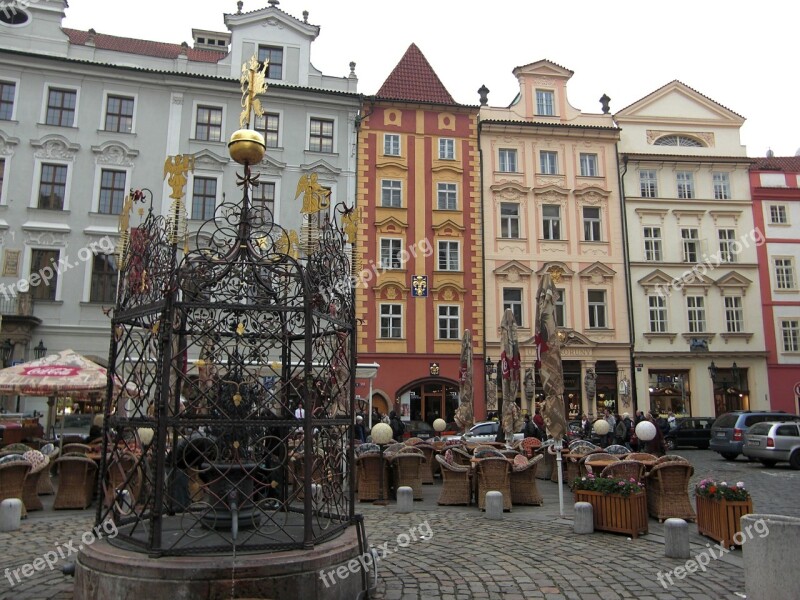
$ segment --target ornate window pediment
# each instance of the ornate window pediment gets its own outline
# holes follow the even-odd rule
[[[374,223],[378,232],[384,234],[403,234],[409,226],[392,216]]]
[[[19,144],[20,139],[8,136],[7,136],[0,130],[0,156],[9,156],[13,155],[14,151],[14,147]]]
[[[138,157],[139,151],[128,147],[124,143],[112,141],[108,141],[100,145],[91,147],[92,151],[96,156],[96,164],[124,167],[132,167],[134,158]]]
[[[69,141],[63,136],[54,134],[45,136],[37,140],[31,140],[31,145],[35,148],[34,153],[35,157],[41,159],[58,159],[72,161],[77,153],[80,149],[80,145]]]
[[[616,275],[615,271],[607,266],[599,262],[595,262],[578,273],[581,278],[588,279],[595,285],[603,283],[611,283]]]
[[[595,205],[607,200],[610,195],[610,192],[597,186],[589,186],[574,191],[574,194],[577,200],[581,203]]]
[[[448,281],[432,287],[430,288],[435,300],[449,302],[462,301],[466,293],[466,289],[452,282]]]
[[[502,183],[490,186],[490,189],[494,195],[495,199],[501,201],[522,201],[526,199],[530,189],[515,182],[502,182]]]
[[[752,285],[752,281],[738,273],[732,271],[717,279],[715,283],[721,290],[722,296],[728,296],[739,295],[743,296],[746,294],[746,290]]]
[[[496,279],[504,279],[508,282],[514,283],[519,281],[524,278],[529,278],[533,272],[530,268],[518,261],[512,260],[493,270]]]
[[[639,285],[643,287],[646,291],[648,293],[653,290],[661,288],[661,289],[670,287],[674,281],[668,274],[661,270],[657,269],[646,275],[638,280]]]
[[[447,219],[441,223],[436,225],[432,225],[432,228],[438,236],[447,237],[460,237],[466,229],[451,219]]]
[[[231,161],[231,158],[219,155],[209,150],[205,149],[193,154],[195,169],[199,170],[214,171],[221,172]]]
[[[312,163],[300,165],[300,170],[308,173],[313,172],[317,173],[319,179],[321,180],[325,179],[334,180],[340,175],[342,170],[332,165],[323,159],[321,159]]]

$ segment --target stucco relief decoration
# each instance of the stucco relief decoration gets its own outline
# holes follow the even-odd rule
[[[524,251],[521,246],[504,245],[497,248],[503,254],[520,254]]]
[[[179,95],[177,94],[172,96],[172,104],[179,106],[183,106],[183,95]]]
[[[520,273],[516,268],[512,267],[508,269],[507,274],[507,280],[512,283],[520,281]]]
[[[41,159],[56,159],[72,161],[80,147],[77,145],[69,145],[64,141],[60,139],[49,139],[43,142],[34,143],[33,145],[39,148],[34,154],[35,157]]]
[[[398,297],[399,295],[399,291],[396,286],[388,286],[386,289],[385,294],[386,298],[390,299],[394,299]]]
[[[277,27],[280,29],[284,29],[285,25],[278,19],[274,17],[270,17],[263,22],[262,26],[266,27],[267,26]]]
[[[599,194],[595,192],[589,192],[581,196],[582,203],[590,205],[597,205],[601,203],[605,198]]]
[[[446,301],[452,301],[456,299],[456,295],[452,288],[446,288],[442,293],[442,299]]]
[[[540,199],[542,203],[551,204],[560,204],[563,208],[566,203],[566,195],[554,191],[550,191],[539,195],[539,199]]]
[[[454,115],[447,113],[438,115],[438,124],[440,129],[455,131],[455,126],[456,120]]]
[[[401,125],[401,111],[394,109],[386,110],[384,114],[384,124]]]
[[[564,270],[560,267],[556,266],[552,266],[546,270],[548,274],[550,274],[553,283],[558,284],[562,279],[564,274]]]
[[[66,245],[67,237],[68,233],[63,233],[40,231],[26,231],[24,237],[26,245],[41,246],[57,246],[62,247]]]
[[[536,177],[536,187],[556,186],[564,188],[566,184],[564,177]]]
[[[554,86],[556,81],[552,78],[544,77],[538,77],[534,79],[534,83],[537,85],[546,86]]]
[[[129,152],[123,146],[113,144],[107,146],[101,150],[94,148],[92,150],[99,154],[96,159],[97,164],[118,166],[123,167],[132,167],[133,163],[132,158],[136,156],[139,152]]]
[[[19,140],[16,138],[6,138],[0,132],[0,156],[7,157],[13,155],[14,151],[14,147],[18,144]]]

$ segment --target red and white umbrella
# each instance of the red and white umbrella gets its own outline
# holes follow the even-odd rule
[[[0,393],[42,396],[48,396],[84,392],[101,392],[106,389],[108,378],[106,369],[70,349],[0,370]]]

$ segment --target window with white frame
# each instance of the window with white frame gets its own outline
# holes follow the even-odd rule
[[[384,155],[395,156],[400,156],[400,134],[384,134]]]
[[[329,119],[311,118],[310,123],[309,151],[324,153],[333,153],[334,121]]]
[[[543,239],[548,240],[561,240],[561,226],[560,205],[548,205],[546,204],[542,206],[542,217]]]
[[[400,208],[402,205],[402,180],[383,179],[381,183],[381,206],[391,208]]]
[[[439,138],[439,159],[446,160],[455,160],[455,140],[451,138]]]
[[[522,298],[523,290],[520,288],[503,288],[503,311],[510,309],[514,316],[515,321],[519,326],[523,326],[523,305]]]
[[[520,209],[519,204],[513,203],[500,203],[500,210],[501,238],[507,238],[518,239],[520,236]]]
[[[276,113],[264,113],[263,115],[255,117],[254,128],[258,131],[262,131],[265,139],[265,146],[268,148],[278,148],[280,141],[279,132],[280,134],[280,115]]]
[[[63,210],[65,201],[68,170],[68,165],[43,163],[42,162],[40,174],[38,201],[37,207],[41,209],[54,210]]]
[[[706,322],[705,299],[703,296],[687,296],[686,301],[689,333],[702,333],[706,332]]]
[[[694,228],[682,228],[681,232],[683,255],[683,262],[695,263],[698,261],[699,249],[699,244],[698,229]]]
[[[403,336],[402,309],[402,304],[380,304],[380,337],[383,339],[401,339]]]
[[[105,131],[125,133],[131,133],[133,129],[133,123],[135,100],[133,97],[129,97],[109,94],[106,98],[106,103],[104,129]]]
[[[566,327],[566,303],[565,305],[566,291],[564,288],[557,288],[556,290],[557,294],[554,305],[555,313],[555,322],[558,327]]]
[[[216,208],[217,186],[217,179],[213,177],[209,177],[195,176],[193,180],[191,219],[198,220],[206,220],[210,219],[214,216]]]
[[[44,301],[55,301],[60,273],[57,267],[59,260],[59,251],[51,249],[31,248],[31,257],[30,276],[28,280],[31,297],[35,300]],[[52,273],[52,277],[43,277],[43,269],[47,269],[44,273],[48,274]]]
[[[126,182],[127,172],[108,169],[101,169],[98,209],[98,213],[117,215],[121,213],[126,193]]]
[[[500,149],[499,151],[499,171],[513,173],[517,172],[517,149]]]
[[[283,48],[271,46],[259,46],[258,51],[258,61],[261,63],[268,62],[266,73],[266,79],[281,80],[283,71]]]
[[[45,116],[45,124],[66,127],[73,127],[75,124],[75,114],[77,103],[77,91],[73,89],[67,89],[49,88],[48,91],[46,115]]]
[[[555,114],[554,92],[549,90],[536,90],[536,114],[542,116],[554,116]]]
[[[540,173],[553,175],[558,174],[558,156],[556,151],[540,151]]]
[[[440,210],[457,210],[457,183],[445,183],[439,182],[437,185],[437,208]]]
[[[600,211],[600,207],[583,207],[583,215],[584,241],[601,241],[601,232]]]
[[[438,241],[438,270],[447,271],[460,271],[460,243],[457,241]]]
[[[589,315],[589,328],[607,328],[606,290],[588,290],[587,294]]]
[[[444,340],[460,340],[460,306],[456,305],[439,305],[438,310],[438,338]]]
[[[116,259],[113,254],[94,254],[92,262],[90,293],[89,301],[95,303],[114,303],[116,298],[116,292],[117,270]]]
[[[719,261],[725,263],[731,263],[736,262],[736,248],[738,244],[736,240],[736,233],[734,229],[727,228],[717,229],[718,237]]]
[[[402,240],[394,238],[381,238],[380,243],[380,266],[384,269],[401,269],[402,267],[400,256],[402,245]]]
[[[580,153],[580,175],[586,177],[596,177],[599,175],[598,164],[598,155],[593,153]]]
[[[777,225],[781,225],[788,224],[787,208],[786,205],[773,204],[769,206],[770,212],[770,224]]]
[[[773,262],[775,275],[776,289],[781,290],[793,290],[796,288],[796,284],[794,272],[794,262],[792,257],[774,257]]]
[[[666,298],[661,295],[652,295],[648,296],[649,310],[649,331],[652,333],[663,333],[667,331],[667,317]]]
[[[268,222],[275,221],[275,211],[276,183],[269,181],[260,181],[258,184],[253,186],[251,194],[254,209],[260,212],[263,219]]]
[[[0,120],[11,121],[14,114],[14,106],[16,90],[16,83],[9,81],[0,81]]]
[[[661,227],[645,226],[643,229],[643,233],[645,256],[645,261],[660,262],[662,259],[662,248]]]
[[[781,328],[784,352],[800,352],[800,320],[794,319],[781,319]]]
[[[725,200],[731,198],[730,177],[730,174],[725,172],[714,172],[712,175],[714,195],[714,198],[718,200]]]
[[[695,197],[694,188],[694,177],[692,172],[688,171],[676,171],[677,196],[681,199],[691,199]]]
[[[741,333],[744,329],[742,299],[740,296],[728,296],[724,297],[726,328],[727,333]]]
[[[219,107],[198,105],[196,111],[195,134],[195,139],[199,141],[207,141],[218,142],[222,140],[222,131],[223,109]]]
[[[642,170],[639,172],[640,184],[640,193],[642,198],[656,198],[658,195],[657,174],[656,170]]]

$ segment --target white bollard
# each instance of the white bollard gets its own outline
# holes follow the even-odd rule
[[[678,518],[669,518],[664,522],[665,542],[665,556],[671,558],[677,558],[686,559],[690,557],[689,531],[688,524],[685,520]]]
[[[413,511],[413,489],[409,486],[402,486],[397,489],[397,508],[396,512],[401,514],[412,513]]]
[[[574,506],[574,533],[579,534],[590,534],[594,532],[593,519],[593,508],[590,502],[577,502]]]
[[[0,501],[0,532],[12,531],[19,530],[22,511],[22,502],[20,499],[13,498]]]
[[[493,520],[498,520],[502,519],[503,511],[503,494],[499,491],[487,491],[485,497],[485,510],[486,518]]]

